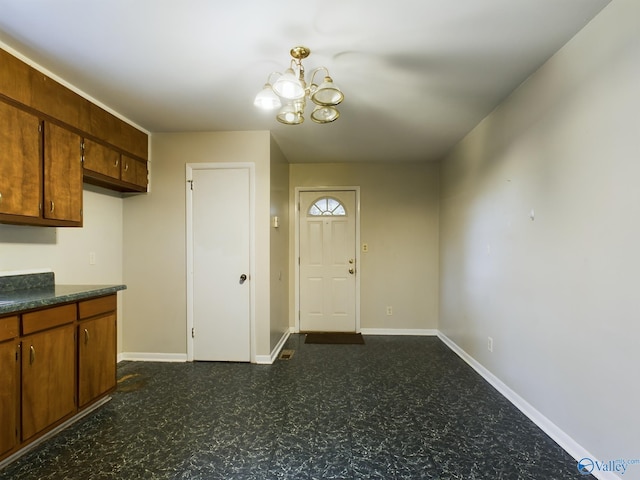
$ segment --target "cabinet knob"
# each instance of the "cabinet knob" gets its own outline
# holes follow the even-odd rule
[[[88,330],[85,327],[84,331],[85,341],[85,345],[88,344],[90,337]]]
[[[127,161],[124,165],[124,170],[125,172],[128,171],[129,166]]]
[[[117,158],[114,162],[114,167],[118,167],[119,163],[119,161]]]
[[[50,201],[50,212],[53,213],[55,208],[55,204],[54,201]]]
[[[2,203],[2,194],[0,191],[0,203]]]
[[[30,348],[30,365],[32,365],[35,361],[35,349],[33,345],[31,345]]]

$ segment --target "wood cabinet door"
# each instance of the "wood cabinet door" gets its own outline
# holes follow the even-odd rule
[[[19,344],[16,340],[0,343],[0,451],[0,455],[5,453],[16,447],[19,441],[18,430],[19,400],[20,385],[19,382],[19,358],[18,354]]]
[[[148,163],[122,155],[122,166],[121,179],[129,183],[142,187],[146,189],[148,181],[147,164]]]
[[[33,115],[0,101],[0,213],[33,217],[40,217],[42,173],[41,162],[41,145],[40,120]]]
[[[116,313],[82,322],[78,327],[78,344],[79,354],[78,373],[79,383],[78,387],[79,393],[78,403],[80,408],[116,386]]]
[[[54,124],[45,121],[44,142],[44,217],[48,219],[70,221],[81,225],[82,219],[82,193],[83,195],[81,152],[81,138],[76,134]]]
[[[75,340],[74,335],[75,327],[72,323],[65,326],[24,337],[22,343],[22,440],[27,440],[59,420],[75,411]]]
[[[89,170],[116,179],[120,179],[120,154],[112,149],[88,139],[84,139],[84,152],[83,156],[84,160],[83,165],[85,170]]]

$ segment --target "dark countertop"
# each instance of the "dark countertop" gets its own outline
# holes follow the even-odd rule
[[[46,282],[38,282],[27,285],[17,284],[13,278],[13,283],[5,288],[0,288],[0,315],[51,306],[112,294],[118,291],[126,289],[126,285],[57,285]],[[53,273],[46,280],[53,281]],[[22,282],[24,278],[18,280]]]

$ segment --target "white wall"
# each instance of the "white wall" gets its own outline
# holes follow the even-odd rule
[[[123,256],[122,240],[123,236],[123,200],[119,194],[86,184],[83,196],[84,228],[62,228],[17,226],[0,224],[0,271],[17,271],[48,268],[54,272],[57,284],[123,284],[122,260]],[[119,352],[121,347],[122,319],[122,300],[127,294],[126,290],[118,292],[120,312],[118,316]],[[95,252],[96,262],[93,266],[89,264],[89,252]]]
[[[190,163],[229,162],[256,162],[256,221],[255,227],[256,249],[256,300],[256,354],[270,355],[270,327],[269,323],[270,301],[269,279],[270,271],[270,233],[269,220],[270,198],[270,133],[264,132],[216,132],[152,134],[151,139],[151,191],[147,195],[128,198],[124,206],[124,279],[130,289],[123,305],[127,321],[124,327],[123,349],[127,353],[168,354],[186,358],[186,237],[185,164]]]
[[[359,269],[361,288],[361,329],[420,331],[436,329],[438,320],[438,277],[439,167],[435,164],[401,163],[382,163],[320,164],[291,164],[290,169],[290,202],[293,210],[295,187],[314,186],[360,186],[361,202],[361,243],[368,243],[369,253],[361,253]],[[291,278],[294,278],[295,258],[294,240],[295,230],[294,214],[292,209],[290,235],[291,255]],[[291,325],[296,325],[293,304],[290,311]],[[290,298],[295,299],[295,284],[291,282]],[[386,306],[393,306],[393,316],[386,316]]]
[[[640,225],[640,3],[635,0],[615,0],[481,124],[442,162],[441,205],[441,301],[440,330],[599,460],[640,457],[640,418],[637,413],[640,391],[637,369],[640,364],[640,296],[638,288]],[[487,350],[487,336],[494,337],[493,354]],[[640,478],[639,465],[632,478]],[[534,208],[535,220],[528,218]]]

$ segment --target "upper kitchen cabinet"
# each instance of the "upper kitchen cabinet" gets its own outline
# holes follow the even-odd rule
[[[146,190],[148,182],[148,175],[147,162],[144,162],[137,159],[131,158],[125,155],[122,155],[121,164],[121,177],[124,182],[135,185],[140,188]]]
[[[114,150],[85,138],[83,145],[83,166],[85,171],[85,175],[90,175],[90,172],[108,177],[112,180],[120,180],[120,154]]]
[[[3,50],[0,49],[0,195],[0,222],[39,225],[78,226],[82,223],[81,195],[83,181],[123,192],[147,192],[148,138],[146,134]],[[90,162],[84,166],[75,163],[83,139],[88,149],[84,157]],[[40,129],[44,122],[46,132],[34,130],[33,125]],[[78,167],[81,181],[77,185]],[[108,164],[111,169],[103,171]]]
[[[25,221],[31,218],[40,218],[40,212],[42,188],[41,133],[41,124],[39,118],[4,102],[0,101],[0,221],[6,215],[25,217]]]
[[[83,154],[84,182],[124,192],[143,192],[147,190],[147,162],[120,153],[106,146],[86,138],[83,144]]]
[[[6,223],[51,226],[82,226],[82,186],[81,137],[74,133],[50,122],[43,122],[35,115],[0,100],[0,221]]]
[[[51,123],[45,122],[44,145],[44,218],[56,221],[59,226],[82,226],[82,199],[83,195],[82,182],[83,177],[81,148],[82,140],[77,134]]]

